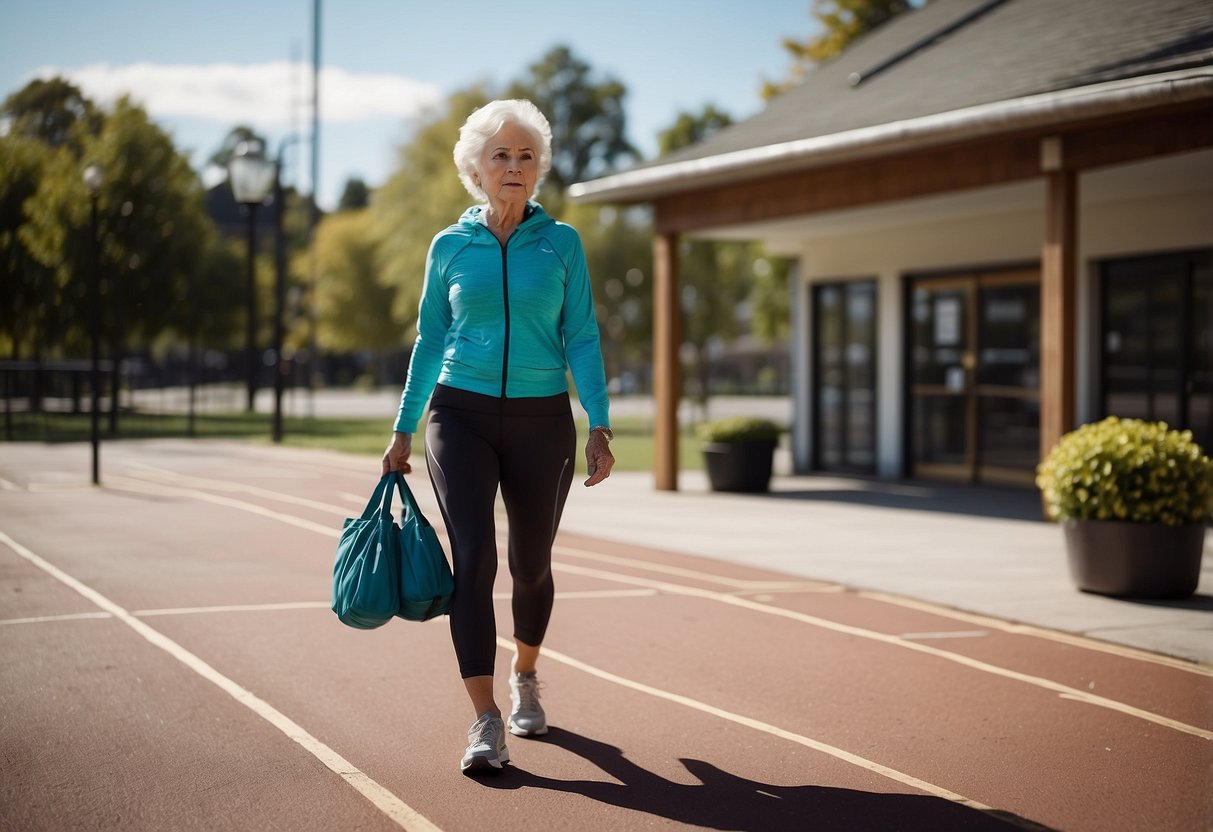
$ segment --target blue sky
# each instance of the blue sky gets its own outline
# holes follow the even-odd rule
[[[808,0],[617,0],[611,3],[545,0],[414,2],[410,0],[326,0],[322,9],[321,202],[331,207],[348,177],[359,176],[375,187],[394,169],[397,147],[408,138],[410,119],[419,109],[477,81],[509,82],[556,44],[566,44],[598,72],[613,75],[626,84],[630,139],[647,157],[656,154],[656,135],[682,110],[697,110],[709,101],[739,119],[759,110],[761,80],[782,78],[790,62],[779,42],[785,37],[805,38],[813,29]],[[39,73],[56,72],[70,78],[101,102],[127,90],[143,103],[199,169],[234,124],[247,122],[277,145],[296,123],[305,133],[309,125],[311,0],[286,0],[185,2],[181,0],[0,0],[0,94],[9,95]],[[288,154],[287,178],[307,190],[309,156]]]

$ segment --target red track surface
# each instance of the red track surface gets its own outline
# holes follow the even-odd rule
[[[374,482],[374,461],[226,445],[155,443],[109,446],[104,490],[56,486],[56,466],[81,460],[79,451],[4,448],[0,476],[19,488],[0,493],[0,789],[0,829],[131,829],[634,829],[686,827],[757,830],[1204,830],[1213,828],[1213,671],[1139,652],[1010,626],[925,605],[714,561],[563,534],[554,553],[558,598],[541,670],[551,733],[539,740],[509,739],[512,764],[498,777],[472,780],[457,771],[471,713],[456,672],[445,622],[395,622],[371,633],[346,629],[327,608],[333,546],[343,516],[357,512]],[[499,569],[498,631],[509,636],[506,568]],[[415,490],[432,507],[428,486],[418,477]]]

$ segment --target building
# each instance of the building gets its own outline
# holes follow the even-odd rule
[[[655,162],[573,186],[572,197],[589,202],[650,203],[654,207],[656,458],[657,488],[677,489],[678,236],[759,240],[799,264],[793,290],[793,456],[796,469],[1029,484],[1036,464],[1063,432],[1106,414],[1152,418],[1192,429],[1205,448],[1213,448],[1213,9],[1206,0],[934,0],[867,35],[752,118]]]

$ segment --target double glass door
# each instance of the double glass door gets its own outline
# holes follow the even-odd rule
[[[910,286],[909,357],[909,469],[913,476],[976,482],[1031,484],[1039,455],[1040,390],[1040,308],[1039,273],[1034,270],[915,279]]]

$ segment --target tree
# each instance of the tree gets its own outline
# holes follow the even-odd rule
[[[207,160],[207,165],[221,169],[226,173],[229,164],[237,149],[242,143],[249,142],[259,143],[264,153],[270,154],[269,145],[265,137],[246,125],[239,125],[232,128],[225,137],[221,145]]]
[[[98,134],[103,116],[92,101],[83,95],[80,89],[63,78],[56,77],[49,79],[36,79],[6,98],[0,116],[9,126],[8,132],[34,139],[55,148],[69,146],[78,157],[84,136]]]
[[[575,56],[567,46],[557,46],[529,68],[529,75],[508,87],[506,98],[529,98],[548,118],[552,128],[553,162],[544,190],[560,197],[570,184],[602,174],[621,159],[639,158],[639,153],[625,138],[626,124],[624,101],[627,87],[612,77],[597,78],[589,65]]]
[[[99,234],[99,269],[117,355],[125,339],[131,336],[148,339],[178,322],[186,278],[195,270],[213,228],[203,212],[199,179],[165,133],[150,121],[145,111],[124,96],[104,118],[101,132],[82,147],[84,158],[101,166],[106,180],[98,198]],[[90,198],[81,181],[79,161],[61,150],[52,156],[37,191],[26,203],[29,220],[21,231],[23,241],[40,264],[53,272],[57,308],[63,315],[58,334],[71,349],[79,349],[84,342],[86,284],[93,243],[89,215]]]
[[[699,115],[683,112],[678,114],[673,125],[660,133],[658,137],[659,152],[663,156],[677,149],[703,141],[721,129],[732,124],[732,119],[728,114],[718,110],[711,104],[706,104]]]
[[[813,0],[810,13],[822,29],[821,33],[802,41],[788,38],[781,43],[792,59],[793,64],[786,79],[778,83],[764,82],[762,96],[768,100],[798,84],[812,66],[837,56],[851,43],[899,14],[913,8],[912,0]]]
[[[370,201],[370,191],[365,181],[360,178],[354,177],[346,181],[338,206],[338,212],[355,210],[366,208]]]
[[[328,217],[318,226],[315,244],[317,271],[316,292],[314,298],[318,343],[326,348],[339,351],[385,350],[402,346],[404,334],[392,316],[392,304],[395,288],[379,281],[378,245],[370,227],[373,220],[368,210],[340,212]]]
[[[0,192],[0,275],[0,305],[6,312],[0,319],[0,340],[6,341],[7,351],[13,358],[20,358],[27,347],[36,357],[43,341],[39,336],[39,326],[54,301],[52,275],[33,255],[21,234],[21,229],[28,221],[28,200],[36,193],[50,163],[50,157],[55,152],[41,142],[22,134],[15,132],[0,136]]]

